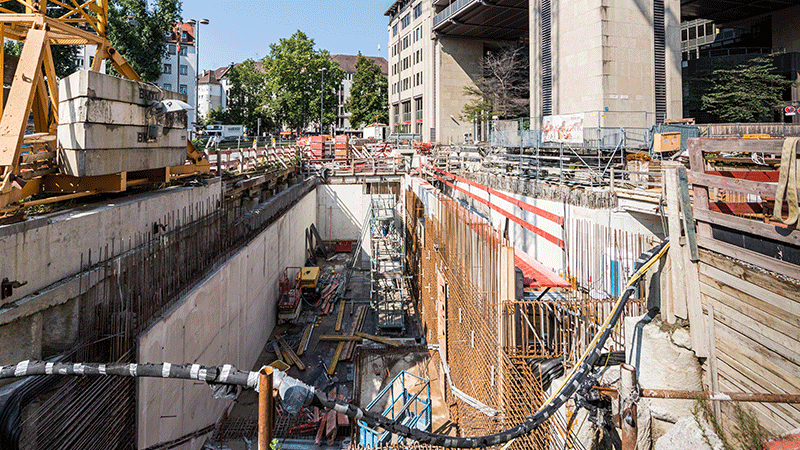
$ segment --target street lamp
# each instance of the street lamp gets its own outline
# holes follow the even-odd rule
[[[195,128],[195,135],[196,137],[199,120],[199,78],[200,74],[199,61],[199,24],[209,24],[209,19],[201,19],[198,21],[191,19],[187,22],[194,27],[194,34],[196,59],[195,90],[195,101],[194,108],[195,118],[194,122]]]
[[[323,123],[324,100],[324,73],[328,69],[324,67],[317,70],[322,73],[321,74],[321,100],[320,123],[320,135],[322,135]]]

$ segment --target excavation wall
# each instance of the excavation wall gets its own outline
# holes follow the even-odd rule
[[[232,364],[241,369],[250,370],[275,325],[278,281],[286,266],[301,266],[305,259],[305,229],[315,221],[317,213],[317,191],[313,190],[184,298],[155,325],[140,336],[138,361],[145,362],[195,363],[204,365]],[[212,398],[210,389],[203,383],[190,383],[178,380],[143,379],[139,381],[138,446],[143,448],[178,438],[215,423],[231,402]],[[196,440],[180,448],[197,449],[202,445],[202,440]]]

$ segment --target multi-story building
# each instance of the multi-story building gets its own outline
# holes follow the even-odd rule
[[[330,57],[332,61],[336,61],[346,74],[337,93],[338,102],[337,115],[335,130],[337,133],[351,130],[352,125],[349,120],[351,113],[344,108],[344,104],[350,98],[350,91],[355,73],[355,66],[358,59],[358,55],[345,55],[337,54]],[[386,59],[382,57],[368,57],[366,57],[374,61],[380,68],[383,75],[388,75],[388,63]]]
[[[229,81],[226,75],[232,65],[212,70],[205,71],[198,77],[198,104],[197,108],[198,116],[202,119],[206,117],[210,111],[220,108],[224,110],[227,106],[227,93],[229,89]]]
[[[615,126],[624,124],[643,127],[669,117],[681,118],[680,49],[680,2],[676,0],[641,1],[637,0],[593,0],[581,2],[566,0],[508,0],[489,2],[477,0],[397,0],[386,13],[389,18],[390,116],[394,132],[420,134],[422,139],[441,142],[460,141],[467,135],[485,136],[488,124],[465,124],[460,117],[469,99],[463,92],[484,75],[481,62],[487,52],[510,46],[528,47],[530,70],[530,116],[537,120],[550,115],[579,114],[592,117],[597,126]]]
[[[437,139],[434,121],[434,88],[435,72],[433,64],[433,54],[434,42],[431,38],[432,15],[434,2],[427,0],[396,0],[385,14],[390,18],[388,29],[389,36],[388,59],[389,124],[393,133],[404,135],[413,135],[415,139],[420,139],[428,141]]]
[[[193,128],[192,124],[196,122],[195,93],[197,76],[196,59],[196,50],[194,34],[194,25],[187,23],[178,23],[167,36],[168,53],[162,62],[162,73],[156,82],[158,86],[166,90],[186,94],[188,103],[194,108],[188,112],[188,127]]]

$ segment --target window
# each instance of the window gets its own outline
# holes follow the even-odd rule
[[[185,56],[187,55],[188,50],[187,46],[181,46],[180,51],[180,55]]]
[[[704,33],[708,36],[711,36],[715,34],[715,28],[713,23],[706,23],[705,25],[706,29],[706,33]]]
[[[411,19],[409,14],[407,14],[402,18],[401,19],[401,23],[402,29],[405,29],[410,23]]]
[[[172,86],[171,83],[165,83],[163,87],[164,87],[165,90],[170,91],[172,90]]]
[[[692,27],[690,28],[689,29],[689,40],[696,39],[696,27]]]
[[[681,40],[683,41],[687,41],[688,39],[688,30],[686,29],[682,29],[681,32]]]
[[[702,37],[705,36],[705,29],[704,25],[700,25],[697,29],[697,35],[698,37]]]
[[[180,75],[188,75],[188,66],[186,65],[180,65],[179,69]]]
[[[187,94],[188,92],[187,85],[183,84],[181,84],[179,88],[179,93],[182,94]]]
[[[169,44],[168,47],[168,51],[170,55],[175,55],[176,53],[176,45],[174,44]]]
[[[413,9],[413,18],[416,19],[421,16],[422,12],[422,7],[421,3],[418,3]]]
[[[416,112],[415,117],[417,121],[421,121],[423,116],[422,106],[423,104],[423,100],[422,98],[419,98],[415,99],[415,108]]]
[[[397,36],[398,32],[398,25],[397,23],[393,26],[392,31],[392,37]]]
[[[399,104],[395,104],[394,106],[393,104],[394,120],[394,125],[398,125],[399,123]]]
[[[181,38],[183,42],[188,42],[188,38],[189,36],[187,31],[182,31],[182,33]]]
[[[408,35],[404,37],[402,41],[402,49],[404,49],[408,48],[410,44],[410,40]]]
[[[172,65],[170,64],[165,64],[167,63],[163,64],[163,68],[162,73],[165,74],[171,74],[172,72]]]
[[[407,102],[403,102],[403,122],[408,124],[411,120],[411,101],[405,101]]]

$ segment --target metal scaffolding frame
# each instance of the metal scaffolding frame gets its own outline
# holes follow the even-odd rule
[[[382,334],[403,334],[405,330],[405,318],[404,305],[405,239],[404,234],[398,231],[398,204],[396,198],[391,195],[372,195],[371,200],[371,213],[369,225],[371,248],[370,297],[377,314],[377,331]]]

